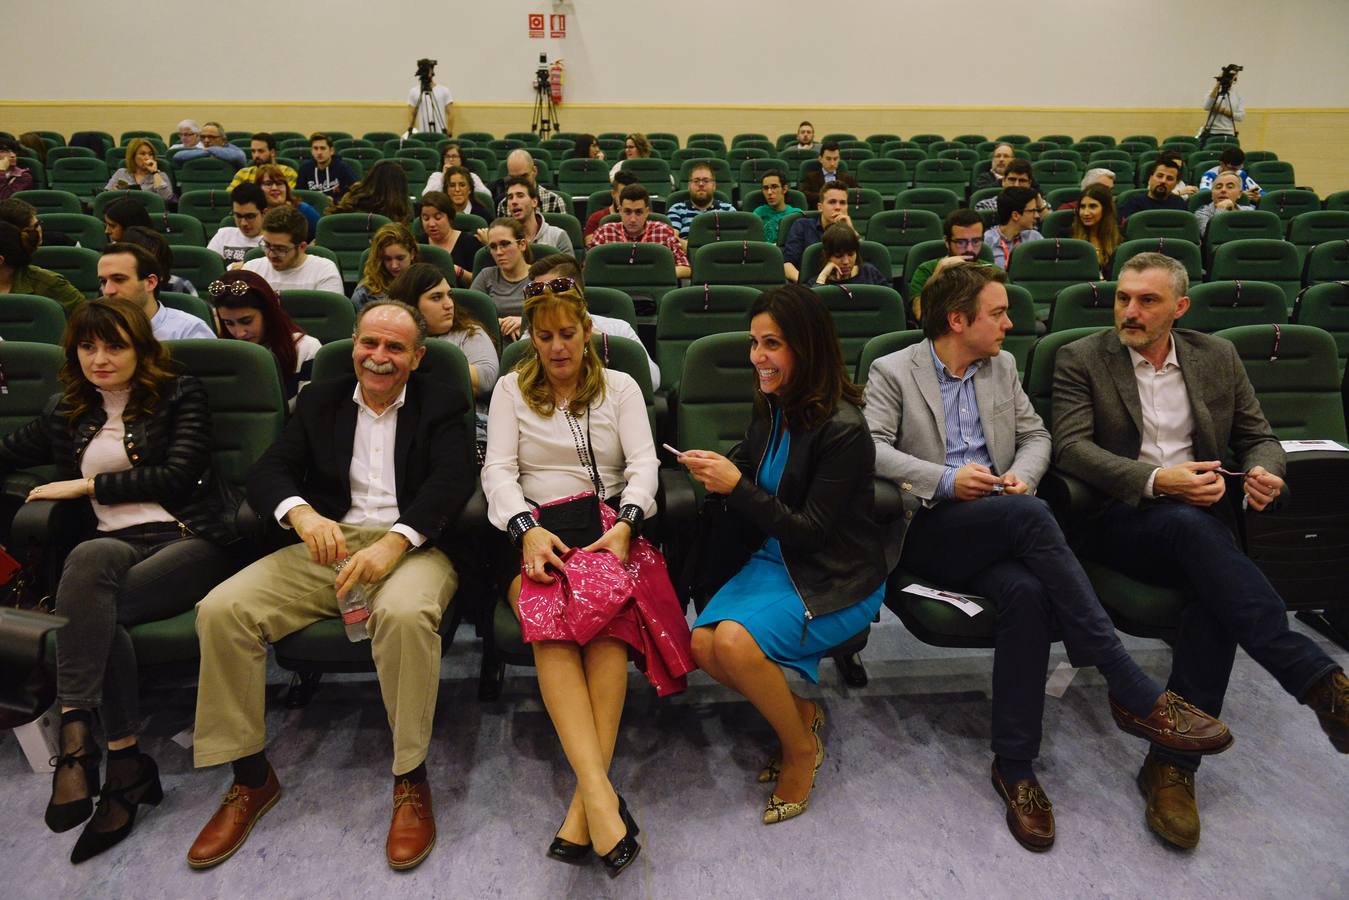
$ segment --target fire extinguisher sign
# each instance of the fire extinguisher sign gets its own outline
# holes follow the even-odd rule
[[[566,37],[566,14],[549,14],[549,29],[551,38],[558,39]]]
[[[530,38],[542,39],[545,34],[545,18],[544,14],[536,13],[528,14],[528,32]]]

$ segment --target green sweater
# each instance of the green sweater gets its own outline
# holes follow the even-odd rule
[[[31,265],[14,272],[11,288],[12,292],[46,297],[60,302],[68,313],[85,300],[84,295],[68,281],[66,277],[58,273],[36,266]]]

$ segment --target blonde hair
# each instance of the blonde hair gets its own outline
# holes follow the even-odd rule
[[[128,142],[126,150],[125,163],[125,167],[128,173],[135,179],[137,171],[136,157],[141,147],[146,146],[151,147],[153,153],[155,149],[153,143],[142,137],[140,138],[135,138]]]
[[[525,300],[523,314],[531,335],[530,345],[517,367],[519,387],[523,398],[530,409],[542,417],[551,417],[556,410],[555,397],[533,343],[534,327],[539,320],[558,315],[574,318],[583,332],[591,332],[592,325],[583,296],[574,289],[558,293],[547,291]],[[586,339],[583,351],[578,389],[570,401],[570,413],[577,416],[593,402],[602,401],[605,393],[604,365],[590,341]]]
[[[411,264],[419,261],[419,248],[416,240],[408,226],[400,222],[392,222],[380,227],[372,237],[370,249],[360,281],[371,294],[387,294],[389,287],[393,280],[383,267],[383,252],[390,246],[395,245],[404,246],[409,252]]]

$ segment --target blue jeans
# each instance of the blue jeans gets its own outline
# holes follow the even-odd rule
[[[1309,638],[1290,629],[1283,599],[1237,543],[1230,529],[1209,511],[1180,502],[1150,502],[1136,508],[1115,501],[1085,528],[1082,553],[1137,579],[1189,589],[1196,600],[1187,607],[1176,642],[1169,688],[1213,716],[1220,715],[1238,645],[1274,676],[1286,691],[1300,700],[1315,682],[1340,667]],[[1153,748],[1153,754],[1187,768],[1196,768],[1199,756]]]

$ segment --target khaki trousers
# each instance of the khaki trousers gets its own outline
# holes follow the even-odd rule
[[[197,768],[227,762],[262,751],[265,744],[266,645],[319,620],[338,615],[333,568],[313,562],[305,545],[296,543],[262,558],[216,587],[197,605],[197,626],[201,655],[194,741],[194,762]],[[444,611],[457,587],[457,574],[441,550],[426,546],[409,552],[382,581],[367,587],[372,611],[367,626],[371,634],[371,650],[394,743],[393,774],[405,773],[423,762],[427,755],[439,683],[441,642],[438,630]],[[387,534],[387,529],[341,525],[349,555]]]

